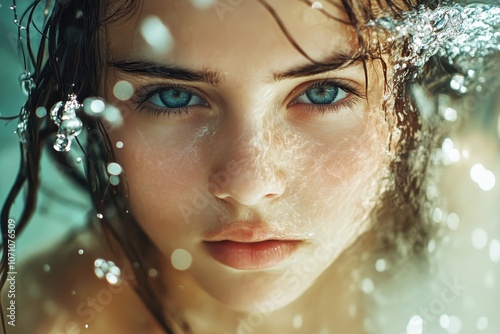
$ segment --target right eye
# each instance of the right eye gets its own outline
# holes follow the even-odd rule
[[[151,109],[156,115],[188,112],[191,107],[200,106],[208,106],[207,102],[197,94],[188,88],[180,86],[163,86],[154,89],[144,95],[146,96],[140,98],[140,105],[142,109]]]
[[[156,107],[168,109],[184,108],[195,105],[206,105],[205,101],[200,97],[194,94],[187,89],[173,88],[165,88],[158,90],[154,91],[147,101],[156,106]]]

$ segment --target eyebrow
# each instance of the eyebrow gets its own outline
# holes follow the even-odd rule
[[[285,71],[273,74],[273,79],[276,81],[293,78],[305,77],[328,72],[361,63],[365,57],[362,55],[354,53],[346,53],[340,52],[332,55],[324,60],[298,66]]]
[[[165,65],[145,60],[126,60],[114,62],[108,61],[108,65],[124,72],[136,74],[147,77],[166,79],[172,79],[193,82],[204,82],[216,86],[221,82],[220,74],[216,72],[208,70],[195,71],[177,66]]]
[[[108,65],[126,73],[131,73],[147,77],[178,80],[190,82],[204,82],[214,86],[218,86],[222,80],[220,72],[209,70],[193,70],[177,66],[160,64],[146,60],[127,60],[112,62],[108,60]],[[363,56],[352,53],[344,53],[340,52],[330,56],[324,60],[297,66],[282,72],[273,73],[272,77],[274,81],[280,81],[286,79],[305,77],[328,72],[339,69],[362,62]]]

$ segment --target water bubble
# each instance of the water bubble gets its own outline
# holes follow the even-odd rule
[[[486,169],[482,164],[478,163],[471,167],[470,174],[471,179],[478,184],[478,185],[482,190],[487,191],[491,190],[495,186],[496,180],[494,173]]]
[[[123,148],[124,145],[123,142],[119,141],[117,142],[116,143],[116,147],[119,148]]]
[[[163,53],[170,51],[173,45],[173,39],[171,35],[169,30],[158,17],[154,16],[149,16],[143,20],[140,30],[141,34],[144,39],[155,51]]]
[[[443,218],[443,214],[442,210],[438,207],[436,207],[435,209],[434,207],[432,218],[434,222],[439,223],[441,222]]]
[[[132,85],[127,81],[122,80],[116,83],[113,89],[114,96],[118,99],[124,101],[129,100],[132,96],[134,92],[134,89]]]
[[[57,134],[56,137],[53,147],[56,151],[61,152],[69,151],[71,147],[71,142],[68,137],[63,134]]]
[[[452,122],[456,121],[457,117],[457,112],[455,109],[448,107],[443,111],[443,115],[444,119],[450,122]]]
[[[192,257],[190,253],[187,251],[183,249],[175,249],[171,256],[171,260],[173,267],[179,270],[184,270],[188,269],[191,265],[192,261]]]
[[[460,332],[462,328],[462,323],[461,319],[458,316],[452,315],[450,316],[449,317],[449,324],[447,328],[448,333],[452,334],[456,334]]]
[[[476,228],[472,233],[471,236],[471,240],[474,247],[479,250],[484,248],[487,244],[488,239],[488,235],[486,231],[485,230],[480,228]]]
[[[97,213],[96,216],[98,219],[103,219],[104,216],[100,213]]]
[[[111,105],[106,105],[106,107],[104,111],[103,112],[103,117],[110,125],[114,127],[118,127],[122,125],[123,123],[123,119],[121,115],[121,113],[119,109]]]
[[[312,9],[323,9],[323,7],[322,3],[318,1],[314,1],[311,6]]]
[[[491,261],[495,263],[500,262],[500,241],[496,240],[498,239],[493,239],[490,241],[489,248],[489,256]]]
[[[20,76],[19,81],[20,79],[21,89],[22,91],[25,96],[29,96],[32,90],[36,88],[36,85],[34,81],[31,77],[30,73],[24,73]]]
[[[448,315],[446,314],[442,314],[439,318],[439,323],[442,328],[448,328],[450,324],[450,319]]]
[[[83,249],[79,249],[78,252],[79,256],[80,255],[84,254],[84,250]]]
[[[369,294],[373,292],[374,290],[374,285],[373,281],[369,278],[364,278],[361,282],[361,289],[364,293]]]
[[[113,176],[110,176],[109,181],[111,185],[115,186],[119,185],[120,181],[119,177],[115,175],[111,175]]]
[[[292,324],[295,329],[298,329],[302,327],[303,325],[303,318],[302,314],[297,314],[293,317]]]
[[[489,324],[488,318],[484,316],[481,316],[478,320],[476,325],[477,329],[481,331],[485,331],[488,327],[488,322]]]
[[[105,109],[106,108],[106,104],[102,99],[93,97],[89,97],[84,100],[83,105],[84,110],[87,114],[91,116],[95,116],[102,113]]]
[[[70,137],[74,137],[80,134],[82,130],[83,126],[83,125],[82,121],[78,118],[74,117],[63,121],[60,125],[60,129],[65,135],[66,136]]]
[[[89,326],[88,324],[85,324],[85,327],[86,329],[90,327]]]
[[[423,332],[423,319],[418,315],[414,315],[409,321],[406,328],[406,334],[422,334]]]
[[[378,258],[375,263],[375,267],[376,271],[381,272],[386,271],[388,267],[388,261],[382,258]]]
[[[451,78],[450,83],[450,87],[451,89],[460,93],[463,94],[467,92],[467,88],[465,86],[465,76],[460,74],[456,74]]]
[[[107,169],[108,173],[112,175],[120,175],[122,171],[122,167],[117,163],[113,162],[113,163],[108,164]]]
[[[428,243],[427,248],[427,250],[429,253],[433,253],[435,251],[436,247],[436,243],[434,239],[431,239]]]
[[[81,157],[77,157],[76,159],[76,163],[79,164],[82,162],[82,158]]]
[[[42,118],[46,116],[47,112],[46,108],[42,106],[36,109],[35,113],[37,117]]]
[[[201,9],[206,9],[211,7],[216,4],[216,0],[191,0],[191,2],[196,8]]]
[[[148,275],[152,278],[154,278],[158,276],[158,271],[154,268],[150,268],[148,272]]]
[[[449,214],[446,221],[447,221],[447,225],[449,229],[453,230],[457,230],[460,222],[460,220],[459,215],[453,212]]]

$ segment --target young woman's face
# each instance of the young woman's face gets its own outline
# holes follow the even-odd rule
[[[296,49],[280,28],[276,20],[259,1],[217,1],[213,7],[200,10],[186,0],[144,1],[143,6],[128,19],[108,26],[108,59],[107,88],[102,94],[122,110],[124,125],[109,132],[112,143],[123,142],[123,147],[115,149],[128,186],[131,211],[142,227],[162,253],[169,274],[191,281],[228,307],[241,310],[251,310],[265,302],[279,308],[299,297],[370,224],[366,217],[373,205],[387,161],[388,131],[381,108],[384,77],[380,63],[368,63],[368,90],[362,63],[357,61],[347,66],[338,66],[357,51],[354,33],[348,26],[299,1],[279,0],[267,1],[275,9],[291,38],[317,63],[313,64]],[[124,80],[134,87],[134,95],[124,102],[117,99],[124,84]],[[347,19],[338,7],[324,4],[326,11],[335,17]]]

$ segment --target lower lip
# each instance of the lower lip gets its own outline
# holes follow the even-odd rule
[[[291,241],[269,240],[258,242],[247,243],[224,240],[217,242],[205,242],[205,246],[214,259],[225,265],[233,268],[242,270],[263,269],[272,267],[283,261],[292,255],[301,242],[295,240]]]

